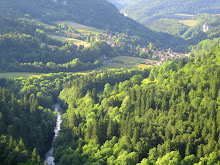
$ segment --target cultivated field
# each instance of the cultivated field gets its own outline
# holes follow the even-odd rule
[[[150,66],[146,65],[146,62],[149,60],[137,57],[122,56],[118,56],[118,57],[113,58],[113,60],[118,60],[123,62],[121,65],[119,62],[119,66],[124,66],[126,68],[130,69],[134,67],[141,68],[146,68]]]
[[[186,25],[191,27],[197,25],[198,23],[198,21],[196,20],[182,20],[178,21]]]
[[[95,34],[98,33],[102,33],[105,31],[96,28],[83,25],[73,22],[67,21],[57,21],[59,22],[55,22],[59,24],[63,23],[70,27],[72,27],[78,31],[84,34],[95,33]],[[83,46],[87,47],[91,44],[89,43],[88,42],[76,39],[64,37],[63,36],[51,35],[47,35],[58,40],[65,41],[69,41],[74,42],[72,43],[79,46],[80,45],[85,45]]]
[[[65,41],[69,41],[74,42],[72,43],[79,46],[80,45],[85,45],[83,46],[87,47],[91,44],[85,41],[79,40],[77,39],[64,37],[55,35],[47,35],[58,40]]]
[[[93,33],[100,33],[104,32],[103,30],[92,27],[87,26],[73,22],[67,21],[57,21],[59,22],[55,22],[59,24],[63,23],[70,27],[72,27],[78,31],[82,33],[89,34],[90,32]]]
[[[0,78],[5,78],[9,79],[12,78],[18,78],[22,77],[26,78],[31,77],[38,77],[44,73],[33,73],[19,72],[7,72],[5,73],[0,73]]]
[[[195,15],[187,14],[177,13],[175,15],[180,16],[191,17]]]

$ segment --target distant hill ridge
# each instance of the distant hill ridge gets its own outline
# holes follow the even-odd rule
[[[131,4],[132,3],[138,1],[136,0],[106,0],[113,4],[120,10],[125,7]]]
[[[109,2],[113,4],[120,10],[125,7],[125,6],[119,3],[115,0],[106,0]]]
[[[191,14],[205,13],[216,14],[220,14],[220,0],[192,0],[188,1],[184,0],[139,0],[136,2],[131,4],[123,9],[122,8],[122,12],[127,13],[129,17],[130,17],[145,25],[149,23],[153,20],[161,18],[172,18],[176,16],[174,14],[178,13]]]

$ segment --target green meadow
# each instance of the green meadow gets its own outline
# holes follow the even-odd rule
[[[65,41],[69,41],[74,42],[72,43],[79,46],[80,45],[85,45],[83,46],[87,47],[91,44],[85,41],[80,40],[72,38],[69,38],[61,36],[53,35],[49,35],[49,36],[58,40]]]
[[[63,23],[70,27],[71,27],[82,33],[89,34],[90,32],[93,33],[103,33],[104,31],[100,29],[92,27],[87,26],[73,22],[67,21],[57,21],[59,22],[55,22],[59,24]]]
[[[86,74],[93,71],[108,70],[118,69],[123,68],[128,69],[137,68],[141,68],[143,69],[149,67],[153,67],[149,65],[144,64],[149,60],[137,57],[121,56],[116,57],[112,58],[112,60],[117,60],[123,63],[115,63],[117,62],[110,63],[106,63],[104,64],[100,67],[90,70],[83,71],[79,72],[73,72],[73,74]],[[18,72],[6,72],[4,73],[0,73],[0,78],[8,78],[6,79],[13,78],[17,78],[22,77],[26,78],[33,77],[41,77],[39,76],[43,74],[47,75],[44,73],[36,73]]]
[[[200,22],[197,20],[181,20],[178,22],[180,22],[186,25],[191,27],[195,26]]]
[[[146,62],[149,60],[137,57],[123,56],[119,56],[117,57],[112,58],[113,62],[115,60],[117,60],[123,63],[115,63],[117,62],[107,63],[103,64],[102,66],[92,70],[89,70],[81,72],[77,72],[77,74],[85,74],[90,72],[94,70],[96,71],[103,70],[110,70],[123,68],[128,69],[136,68],[140,68],[145,69],[143,68],[153,67],[150,65],[146,65]]]
[[[18,78],[22,77],[26,78],[33,77],[38,77],[43,74],[45,73],[34,73],[20,72],[6,72],[4,73],[0,73],[0,78],[8,78],[6,79],[14,78]]]

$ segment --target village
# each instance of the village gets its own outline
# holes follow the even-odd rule
[[[135,36],[130,36],[124,33],[113,32],[97,33],[98,34],[90,33],[81,33],[70,27],[69,29],[61,34],[62,36],[69,37],[89,42],[89,43],[94,42],[105,41],[108,45],[117,49],[118,48],[120,49],[125,48],[121,51],[123,55],[140,57],[144,59],[148,59],[148,62],[144,63],[147,65],[153,65],[151,66],[160,65],[164,64],[162,63],[168,59],[175,58],[182,58],[186,56],[184,53],[180,53],[174,52],[169,49],[165,50],[156,48],[150,43],[147,47],[148,48],[144,47],[141,48],[139,44],[136,48],[133,43],[137,43],[139,42],[139,38]],[[103,59],[103,63],[113,63],[115,62],[120,63],[124,61],[115,61],[103,54],[101,57]]]
[[[123,45],[127,48],[127,52],[131,53],[130,54],[129,56],[136,56],[140,57],[144,59],[148,59],[148,62],[144,63],[147,65],[151,65],[153,66],[157,65],[159,66],[163,64],[163,62],[169,59],[176,58],[182,58],[186,57],[186,54],[177,52],[174,52],[170,49],[165,50],[152,47],[152,49],[142,48],[138,47],[134,47],[134,46],[127,42],[129,38],[129,36],[125,34],[120,34],[120,33],[115,36],[112,37],[107,34],[101,34],[103,40],[105,38],[107,44],[111,46],[112,47],[117,47]],[[101,58],[105,59],[103,63],[112,63],[116,61],[114,61],[108,58],[104,55]],[[97,42],[99,40],[97,36],[96,39]],[[118,39],[116,41],[116,38],[120,38]],[[124,61],[119,61],[122,62]]]
[[[131,50],[128,52],[133,53],[130,55],[134,55],[135,54],[141,57],[141,54],[145,54],[146,56],[144,57],[150,60],[145,64],[148,65],[162,65],[164,61],[168,60],[166,59],[177,58],[184,58],[186,55],[183,53],[179,53],[171,51],[171,49],[163,50],[154,49],[140,48],[135,48],[134,46],[127,42],[127,41],[131,39],[129,36],[123,33],[116,33],[116,35],[112,36],[108,34],[100,34],[99,37],[106,40],[106,43],[112,47],[116,47],[119,45],[124,45],[127,49]],[[107,60],[104,61],[104,63],[108,63],[115,62],[110,59],[108,59],[105,55],[101,57]],[[100,38],[96,37],[96,41],[100,40],[98,39]]]
[[[151,50],[152,53],[153,51],[152,59],[156,59],[155,60],[151,60],[146,63],[146,65],[159,65],[159,66],[163,64],[163,62],[167,60],[167,59],[176,58],[182,58],[186,57],[186,55],[182,53],[179,53],[173,52],[169,50],[168,49],[165,53],[165,51],[161,51]],[[142,50],[143,51],[149,51],[144,48]]]
[[[185,58],[186,56],[186,54],[173,52],[169,50],[165,51],[149,50],[151,51],[153,55],[152,54],[152,58],[147,58],[148,62],[145,63],[144,61],[146,61],[146,58],[143,58],[143,64],[154,66],[159,65],[157,66],[161,66],[163,63],[164,62],[169,59],[176,58]],[[104,60],[103,63],[103,64],[110,63],[123,63],[123,61],[118,61],[118,60],[116,61],[109,58],[104,54],[100,57]],[[150,51],[145,48],[141,49],[141,51],[147,53]]]

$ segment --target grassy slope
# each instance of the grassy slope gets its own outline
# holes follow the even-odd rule
[[[45,73],[33,73],[19,72],[7,72],[5,73],[0,73],[0,78],[5,78],[9,79],[12,78],[16,78],[25,77],[23,78],[32,77],[38,77],[43,74]]]
[[[152,67],[152,66],[144,64],[145,63],[149,60],[137,57],[121,56],[117,56],[119,57],[115,57],[111,60],[118,60],[124,62],[122,63],[107,63],[102,66],[92,70],[89,70],[81,72],[75,72],[75,74],[85,74],[93,71],[93,70],[97,71],[102,70],[110,70],[123,68],[128,69],[137,68],[141,68],[143,69],[148,67]]]
[[[64,23],[65,24],[69,27],[71,27],[80,32],[84,34],[95,33],[93,34],[102,33],[105,31],[97,28],[96,28],[83,25],[75,22],[67,21],[57,21],[56,23],[60,24]],[[79,46],[80,45],[85,45],[83,46],[87,47],[91,44],[85,41],[80,40],[72,38],[69,38],[61,36],[53,35],[49,35],[49,36],[58,40],[65,41],[70,41],[74,43],[74,44]]]
[[[178,16],[191,17],[195,15],[189,14],[178,13],[174,14]]]
[[[186,25],[191,27],[195,26],[199,23],[201,23],[197,20],[182,20],[178,21]]]
[[[70,41],[74,43],[72,44],[79,45],[77,46],[82,45],[83,45],[87,47],[88,46],[91,44],[85,41],[79,40],[77,39],[64,37],[55,35],[49,35],[49,36],[58,40],[65,41]]]
[[[67,21],[57,21],[56,23],[60,24],[63,23],[70,27],[74,28],[75,29],[80,32],[87,34],[91,32],[92,33],[102,33],[105,31],[97,28],[96,28],[88,26],[83,25],[75,22]]]
[[[111,60],[117,60],[122,62],[124,63],[109,63],[105,64],[101,67],[94,69],[97,70],[107,70],[123,68],[130,69],[137,67],[135,68],[140,68],[145,69],[143,68],[152,67],[149,65],[144,64],[149,60],[137,57],[121,56],[117,56],[119,57],[115,57]]]

